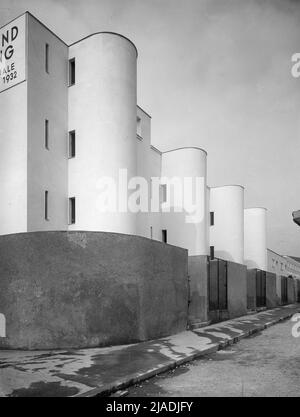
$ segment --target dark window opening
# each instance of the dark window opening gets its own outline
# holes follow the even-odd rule
[[[45,47],[45,70],[48,74],[49,72],[49,44],[46,44]]]
[[[214,246],[210,246],[210,258],[213,260],[215,256],[214,253]]]
[[[48,215],[48,195],[49,195],[48,191],[45,191],[44,200],[45,220],[49,220]]]
[[[210,212],[210,225],[213,226],[214,224],[214,212]]]
[[[49,121],[47,120],[45,120],[45,148],[48,149],[49,149]]]
[[[165,230],[162,230],[162,242],[167,243],[167,230],[163,229]]]
[[[75,68],[75,58],[74,58],[69,61],[69,85],[71,86],[75,84],[76,69]]]
[[[71,197],[73,198],[69,198],[69,223],[71,224],[75,224],[76,218],[76,212],[75,201],[75,197]]]
[[[74,158],[76,154],[76,138],[75,131],[71,131],[70,133],[69,131],[69,158]]]

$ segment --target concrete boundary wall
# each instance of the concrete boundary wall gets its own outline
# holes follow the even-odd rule
[[[6,337],[0,337],[0,349],[42,349],[79,348],[131,343],[162,337],[185,330],[187,325],[188,295],[188,279],[187,275],[188,259],[186,250],[142,237],[120,234],[96,232],[37,232],[30,233],[0,236],[0,314],[4,315],[6,326]]]
[[[280,303],[280,298],[277,291],[277,278],[276,274],[268,272],[266,274],[266,304],[267,308],[273,308],[279,305]]]
[[[228,288],[227,292],[228,294],[228,310],[229,318],[233,318],[245,315],[247,312],[247,270],[246,266],[241,264],[232,262],[228,262],[227,270]]]
[[[198,256],[189,256],[188,259],[189,281],[189,324],[203,323],[207,322],[208,318],[208,257],[204,255],[200,255]]]
[[[296,281],[293,277],[289,277],[287,278],[288,282],[287,287],[288,299],[288,303],[291,304],[295,303],[296,301]]]
[[[248,269],[247,272],[247,308],[250,310],[255,310],[256,308],[256,269]]]

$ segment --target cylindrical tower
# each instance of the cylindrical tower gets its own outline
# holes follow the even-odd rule
[[[182,204],[177,200],[173,192],[174,199],[170,190],[171,202],[170,212],[167,212],[162,215],[162,228],[167,230],[168,243],[188,249],[190,256],[195,255],[208,255],[209,251],[209,246],[207,230],[207,152],[199,148],[182,148],[162,153],[162,177],[171,181],[170,189],[176,183],[181,183],[182,187]]]
[[[210,208],[211,216],[210,239],[210,246],[214,246],[214,252],[216,257],[222,259],[231,261],[242,264],[244,263],[244,188],[239,185],[227,185],[229,186],[213,187],[210,191]]]
[[[264,208],[250,208],[244,210],[244,239],[245,263],[248,268],[256,268],[267,271],[267,210]]]
[[[75,131],[76,149],[76,155],[69,160],[69,198],[75,198],[76,206],[76,222],[68,227],[72,230],[84,230],[117,232],[132,234],[136,234],[136,214],[129,212],[126,208],[127,198],[124,193],[120,200],[119,187],[123,194],[127,188],[126,177],[120,182],[120,169],[126,170],[128,181],[136,174],[136,117],[137,93],[136,86],[137,82],[136,71],[137,51],[132,42],[120,35],[106,32],[92,35],[70,46],[70,60],[74,60],[75,74],[75,84],[69,87],[69,131]]]

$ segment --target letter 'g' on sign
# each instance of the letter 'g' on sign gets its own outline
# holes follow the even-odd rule
[[[5,90],[18,84],[26,79],[26,25],[27,15],[25,14],[0,29],[0,93]]]

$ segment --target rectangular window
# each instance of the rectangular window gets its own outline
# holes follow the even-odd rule
[[[71,131],[70,133],[69,131],[69,158],[74,158],[76,154],[76,136],[75,131]]]
[[[45,148],[49,150],[49,121],[47,120],[45,120]]]
[[[71,86],[75,84],[76,71],[75,68],[75,58],[69,60],[69,86]]]
[[[165,229],[163,230],[162,231],[162,242],[167,243],[167,230]]]
[[[214,212],[210,212],[210,225],[213,226],[214,224]]]
[[[49,44],[46,44],[45,47],[45,70],[48,74],[49,72]]]
[[[214,246],[210,246],[210,258],[213,260],[215,256],[214,255]]]
[[[45,216],[45,220],[49,220],[48,215],[48,198],[49,194],[48,191],[45,191],[44,200],[44,210],[45,210],[44,214]]]
[[[153,239],[153,228],[151,225],[150,230],[150,238]]]
[[[75,201],[75,197],[71,197],[73,198],[69,198],[69,224],[75,224],[76,218],[76,210]]]

